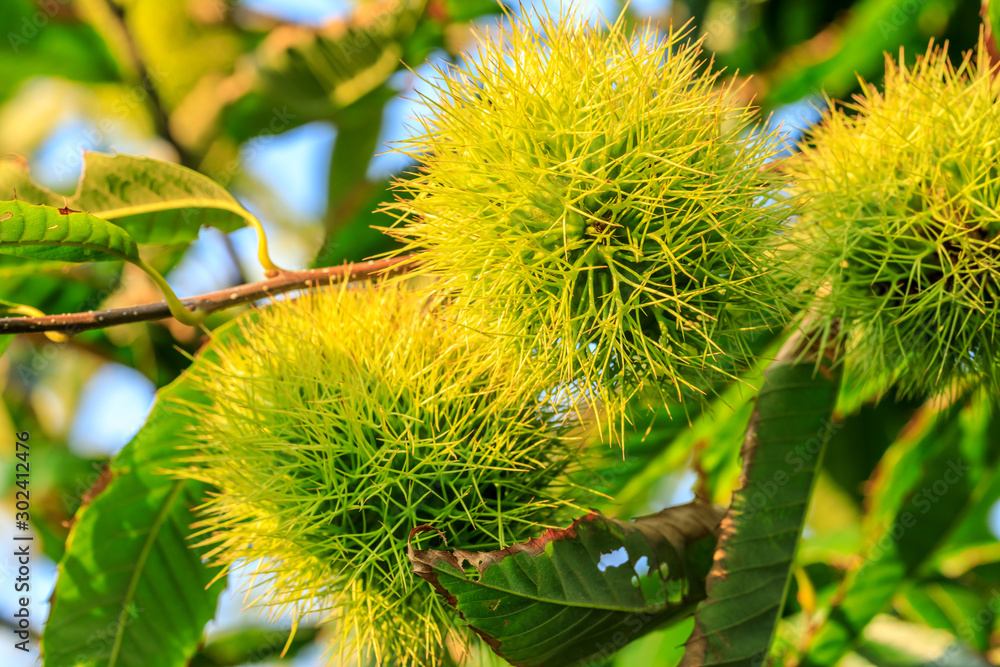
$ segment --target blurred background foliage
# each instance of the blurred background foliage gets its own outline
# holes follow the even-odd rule
[[[0,5],[0,153],[23,156],[36,180],[66,194],[73,190],[85,150],[153,156],[197,169],[227,187],[265,222],[278,265],[292,269],[358,260],[390,249],[390,240],[371,226],[390,224],[373,210],[392,196],[386,186],[412,166],[390,146],[409,132],[406,119],[421,112],[420,95],[438,68],[471,56],[472,26],[482,30],[505,19],[491,0],[5,0]],[[995,539],[1000,481],[993,473],[996,428],[988,414],[971,404],[947,414],[945,433],[930,415],[939,408],[892,400],[848,384],[841,398],[841,423],[824,465],[781,640],[791,656],[802,646],[811,617],[841,590],[839,586],[904,505],[940,472],[928,466],[944,451],[971,452],[970,493],[934,496],[950,506],[941,525],[920,524],[919,530],[935,537],[909,562],[892,601],[848,655],[853,664],[921,664],[942,658],[977,665],[1000,658],[995,612],[1000,608],[1000,546]],[[204,332],[169,322],[122,325],[55,343],[42,336],[19,336],[0,360],[0,433],[32,432],[34,525],[47,558],[33,570],[38,587],[49,591],[74,512],[99,488],[106,463],[142,425],[157,390],[176,378],[205,339]],[[692,24],[724,76],[750,77],[741,92],[760,106],[762,122],[783,124],[790,142],[819,117],[825,98],[848,99],[858,86],[857,75],[878,82],[886,51],[912,60],[932,40],[949,43],[953,58],[975,45],[980,25],[978,0],[633,0],[629,19]],[[726,503],[738,475],[738,451],[754,392],[734,383],[705,415],[642,410],[624,460],[602,451],[605,489],[617,499],[602,510],[627,518],[700,496]],[[30,272],[8,255],[0,259],[0,298],[36,305],[49,314],[159,301],[157,290],[140,273],[108,263]],[[210,228],[190,247],[161,247],[153,260],[183,297],[261,278],[251,229],[226,235]],[[193,664],[211,666],[274,660],[281,626],[243,611],[235,576]],[[617,654],[615,665],[667,664],[678,659],[684,628],[652,634]],[[530,4],[548,12],[616,16],[622,3],[611,1],[551,2]],[[302,631],[287,659],[313,665],[321,654],[310,630]],[[13,516],[13,456],[0,457],[3,509]],[[0,643],[0,664],[33,664],[7,642]],[[33,599],[33,618],[45,619],[48,605],[41,594]],[[238,313],[214,314],[205,325],[212,329]],[[13,559],[4,555],[3,588],[13,576]],[[0,617],[11,618],[11,595],[2,595]],[[494,664],[486,650],[471,663]],[[888,476],[906,464],[907,476]]]

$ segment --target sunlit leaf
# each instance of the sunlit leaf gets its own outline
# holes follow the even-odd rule
[[[91,214],[63,208],[27,204],[21,201],[0,202],[0,252],[14,255],[33,260],[52,260],[64,262],[93,262],[123,260],[140,267],[163,291],[174,317],[187,324],[197,324],[201,318],[186,310],[162,276],[139,255],[138,246],[125,230]]]
[[[192,546],[193,508],[199,505],[208,487],[195,481],[179,480],[162,473],[174,464],[183,431],[191,419],[167,407],[168,399],[203,401],[200,395],[186,386],[184,376],[159,392],[156,403],[144,427],[111,463],[111,482],[94,500],[78,512],[59,568],[52,609],[42,637],[45,664],[50,667],[171,667],[186,664],[198,648],[204,625],[214,614],[217,597],[224,586],[224,578],[209,586],[219,571],[205,564],[206,549]]]
[[[122,260],[138,264],[142,262],[137,245],[125,230],[88,213],[39,205],[33,205],[20,201],[0,202],[0,252],[34,259],[73,262],[111,261]]]
[[[202,226],[212,226],[224,231],[232,231],[250,223],[259,233],[259,259],[266,270],[275,268],[268,255],[266,240],[259,221],[227,191],[208,177],[180,165],[144,157],[85,153],[84,168],[76,191],[71,197],[62,197],[32,182],[23,158],[10,158],[0,161],[0,190],[29,203],[68,207],[111,221],[128,232],[137,244],[174,244],[190,242],[196,238]]]
[[[75,194],[69,197],[62,197],[32,182],[24,161],[16,158],[0,161],[0,191],[29,203],[53,206],[67,206],[113,222],[127,231],[138,244],[171,244],[191,241],[196,238],[201,226],[212,226],[225,231],[232,231],[246,225],[248,214],[236,199],[223,188],[204,175],[176,164],[143,157],[86,153],[84,171]]]

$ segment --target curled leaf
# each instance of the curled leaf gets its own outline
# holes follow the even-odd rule
[[[229,233],[249,223],[259,234],[258,256],[263,268],[270,270],[276,269],[269,256],[266,239],[260,222],[225,189],[206,176],[180,165],[150,158],[125,155],[108,155],[89,152],[84,154],[84,169],[75,193],[69,197],[63,197],[33,182],[25,162],[22,158],[0,160],[0,196],[16,198],[29,203],[80,210],[114,223],[126,231],[138,244],[174,244],[190,242],[196,238],[202,226],[212,226]]]
[[[191,325],[199,324],[202,317],[187,310],[161,275],[140,256],[137,244],[127,231],[116,225],[88,213],[70,209],[28,204],[21,201],[0,202],[0,253],[15,255],[33,260],[53,260],[78,263],[123,260],[138,266],[160,287],[170,307],[171,313],[178,321]]]

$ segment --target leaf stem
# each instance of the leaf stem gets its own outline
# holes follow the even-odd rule
[[[198,326],[205,318],[205,312],[193,312],[187,309],[161,274],[144,260],[140,260],[134,263],[141,269],[157,284],[164,296],[171,315],[181,323],[191,326]]]
[[[267,237],[264,229],[260,221],[251,213],[241,208],[239,212],[256,231],[258,235],[258,259],[261,265],[268,274],[279,272],[282,270],[271,261],[269,254]]]

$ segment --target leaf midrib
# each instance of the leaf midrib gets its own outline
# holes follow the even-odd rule
[[[125,596],[122,600],[111,653],[108,662],[108,667],[113,667],[117,664],[126,625],[125,617],[135,597],[136,590],[147,560],[158,535],[177,498],[187,482],[183,480],[177,480],[173,484],[170,492],[164,502],[143,544],[128,586]]]
[[[92,215],[109,220],[147,213],[159,212],[189,208],[207,208],[227,211],[235,214],[243,219],[247,219],[245,213],[236,203],[218,199],[190,198],[192,199],[169,199],[158,202],[114,208],[105,210],[91,211]]]
[[[455,580],[515,597],[553,605],[586,609],[597,611],[607,611],[621,613],[656,613],[670,609],[668,604],[638,607],[617,607],[588,603],[579,603],[566,600],[556,600],[544,598],[504,588],[486,583],[481,580],[473,582],[462,576],[443,570],[438,570],[440,574],[449,576]]]

